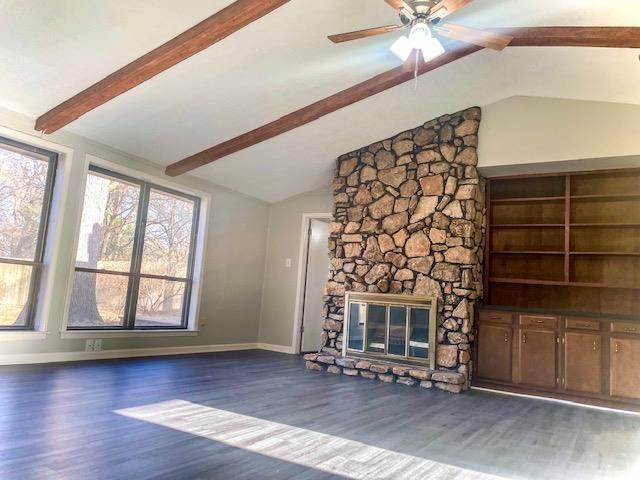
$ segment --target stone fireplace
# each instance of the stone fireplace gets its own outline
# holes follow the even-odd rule
[[[436,342],[437,298],[414,295],[347,292],[345,296],[345,316],[342,353],[343,357],[364,358],[376,361],[387,360],[417,365],[424,365],[434,369],[436,360],[434,346]]]
[[[326,287],[321,352],[305,356],[307,369],[370,378],[410,385],[433,386],[454,392],[468,389],[472,371],[471,348],[473,340],[474,305],[482,295],[485,220],[484,183],[477,171],[478,130],[481,118],[480,108],[474,107],[457,113],[442,116],[413,129],[339,157],[337,161],[334,182],[334,220],[330,227],[329,247],[330,277]],[[388,294],[435,299],[433,307],[435,339],[432,360],[427,364],[408,355],[379,357],[362,355],[345,344],[345,296],[348,291],[352,301],[360,293],[375,295]],[[392,303],[403,304],[394,298],[385,304],[385,327],[388,332]],[[381,325],[382,308],[370,310]],[[388,335],[383,342],[375,341],[389,350]],[[411,308],[394,313],[399,317]]]

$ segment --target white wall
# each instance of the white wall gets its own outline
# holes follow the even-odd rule
[[[269,208],[266,203],[213,185],[188,175],[171,180],[183,185],[211,193],[200,315],[207,322],[197,336],[158,336],[139,338],[104,338],[102,350],[153,348],[168,352],[177,347],[253,343],[257,342],[265,256],[267,227]],[[91,154],[114,163],[158,176],[164,176],[160,168],[143,159],[130,156],[84,138],[63,131],[44,138],[74,151],[70,172],[70,187],[67,192],[67,197],[58,216],[63,234],[54,274],[54,288],[46,338],[42,340],[3,339],[0,331],[0,362],[13,355],[37,353],[80,352],[84,350],[84,339],[64,339],[60,337],[70,265],[74,254],[72,246],[76,219],[82,204],[80,189],[72,186],[81,184],[85,154]],[[10,111],[0,109],[0,126],[33,135],[33,120]]]
[[[640,105],[534,97],[514,96],[483,107],[483,113],[479,136],[479,165],[485,175],[493,175],[558,171],[558,162],[568,161],[564,170],[603,168],[620,168],[640,165],[637,157],[640,153]],[[598,159],[591,162],[580,164],[585,159]],[[532,166],[537,164],[544,164],[537,167]]]
[[[269,229],[262,300],[259,341],[263,343],[292,347],[299,260],[301,244],[302,219],[303,213],[332,213],[332,192],[328,190],[321,190],[293,197],[271,205],[269,211]],[[291,267],[285,267],[286,258],[292,259]]]

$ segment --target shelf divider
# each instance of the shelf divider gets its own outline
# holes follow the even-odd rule
[[[570,262],[571,222],[571,175],[567,174],[565,177],[565,228],[564,260],[564,280],[568,282],[570,279]]]

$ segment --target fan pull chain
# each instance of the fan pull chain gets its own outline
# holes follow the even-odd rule
[[[417,91],[418,85],[418,73],[419,55],[419,51],[415,49],[415,56],[414,77],[414,91]]]

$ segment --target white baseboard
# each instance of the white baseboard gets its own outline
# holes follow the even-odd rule
[[[294,354],[295,352],[292,346],[286,346],[273,344],[263,343],[256,343],[258,349],[259,349],[289,354]]]
[[[607,407],[582,403],[563,399],[526,394],[521,393],[489,388],[485,387],[471,386],[472,391],[473,390],[488,392],[501,395],[521,397],[545,402],[558,403],[581,408],[627,414],[635,416],[640,416],[640,412],[633,411],[629,410],[619,409],[612,407]]]
[[[131,349],[105,350],[98,352],[62,352],[40,353],[16,354],[4,354],[0,355],[0,365],[27,364],[76,361],[104,359],[159,356],[215,352],[248,350],[262,348],[256,343],[243,343],[239,344],[204,345],[190,346],[144,348]]]

